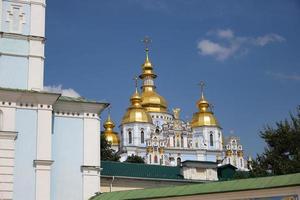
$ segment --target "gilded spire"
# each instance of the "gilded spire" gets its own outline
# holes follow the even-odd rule
[[[199,101],[197,103],[198,109],[199,107],[200,112],[211,112],[209,103],[205,98],[204,93],[204,89],[205,85],[204,81],[201,81],[199,84],[201,91],[201,97]]]
[[[194,129],[196,127],[209,126],[219,126],[219,125],[216,119],[213,114],[211,107],[211,106],[207,100],[205,99],[204,92],[204,87],[205,85],[203,81],[202,80],[199,84],[201,91],[201,97],[199,101],[198,99],[197,106],[199,109],[200,110],[196,113],[194,113],[191,123],[191,125]]]
[[[149,57],[149,46],[152,41],[148,36],[144,36],[146,37],[141,41],[144,43],[145,47],[145,51],[146,57],[144,63],[142,64],[142,68],[143,72],[140,76],[141,80],[142,79],[146,77],[149,76],[153,78],[156,78],[156,76],[153,71],[153,67]]]
[[[103,132],[108,142],[109,142],[113,145],[119,145],[119,138],[117,133],[113,131],[113,129],[115,126],[115,125],[111,118],[111,107],[112,106],[108,107],[108,115],[107,119],[104,124],[103,126],[105,130]]]
[[[141,104],[142,100],[140,95],[138,91],[138,78],[136,75],[134,79],[135,81],[135,91],[133,95],[131,96],[130,101],[131,101],[132,107],[137,107],[135,108],[141,107]]]
[[[152,112],[167,112],[167,104],[166,100],[155,91],[156,87],[154,83],[154,79],[157,77],[153,70],[153,67],[149,57],[149,44],[151,43],[151,39],[150,38],[146,36],[142,41],[144,43],[146,56],[144,63],[142,65],[142,74],[138,77],[143,80],[142,91],[142,95],[141,93],[142,99],[142,105],[147,111]]]
[[[111,106],[109,106],[108,109],[108,115],[107,119],[104,124],[103,127],[105,128],[105,132],[113,132],[113,129],[115,126],[114,122],[111,120],[111,116],[110,114],[111,110]]]

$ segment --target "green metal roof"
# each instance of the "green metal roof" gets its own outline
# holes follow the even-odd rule
[[[183,178],[180,174],[180,167],[161,166],[159,165],[151,165],[136,163],[117,162],[109,161],[101,161],[101,169],[102,167],[101,175],[110,176],[134,177],[137,178],[147,178],[168,179],[183,179]]]
[[[300,173],[293,174],[258,178],[240,179],[241,180],[225,181],[216,182],[201,184],[193,184],[181,186],[166,187],[147,189],[125,191],[106,193],[101,194],[96,196],[91,199],[93,200],[107,200],[112,199],[116,200],[137,199],[142,199],[174,197],[182,196],[195,195],[208,194],[213,193],[232,192],[250,190],[255,190],[262,189],[283,187],[292,186],[300,186]]]

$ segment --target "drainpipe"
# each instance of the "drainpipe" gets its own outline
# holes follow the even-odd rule
[[[112,186],[115,178],[116,177],[112,176],[112,180],[110,184],[110,192],[112,192]]]

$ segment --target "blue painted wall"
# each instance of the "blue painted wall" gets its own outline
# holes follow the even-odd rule
[[[26,57],[29,53],[29,42],[26,40],[15,39],[7,38],[0,38],[0,52],[5,53],[21,55],[26,55]],[[1,60],[1,56],[0,58]]]
[[[27,89],[28,83],[27,84],[28,76],[28,58],[24,57],[7,56],[3,55],[0,58],[0,87],[17,88],[23,89]]]
[[[80,168],[83,163],[83,120],[81,119],[62,117],[54,117],[54,121],[52,137],[52,157],[54,161],[52,166],[51,183],[51,200],[63,200],[67,199],[78,200],[82,200],[83,196],[82,190],[83,190],[81,169]]]
[[[3,32],[11,32],[10,27],[10,22],[7,21],[8,17],[8,10],[11,10],[11,5],[17,5],[21,7],[22,14],[23,12],[25,21],[24,24],[20,25],[22,26],[21,30],[23,31],[19,32],[18,33],[18,34],[29,35],[30,33],[30,6],[29,4],[25,4],[12,2],[6,1],[4,0],[2,4],[2,28],[1,28]]]
[[[16,112],[16,131],[18,131],[18,137],[16,141],[15,157],[14,180],[14,187],[13,200],[35,200],[35,170],[33,166],[33,162],[36,158],[36,148],[37,126],[37,111],[33,110],[29,110],[17,109]]]

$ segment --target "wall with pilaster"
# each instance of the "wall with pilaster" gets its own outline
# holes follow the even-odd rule
[[[54,115],[54,125],[52,137],[52,157],[54,161],[52,165],[51,182],[51,199],[54,200],[64,199],[81,200],[83,199],[83,189],[81,167],[83,163],[83,141],[84,123],[82,118],[60,116]]]

